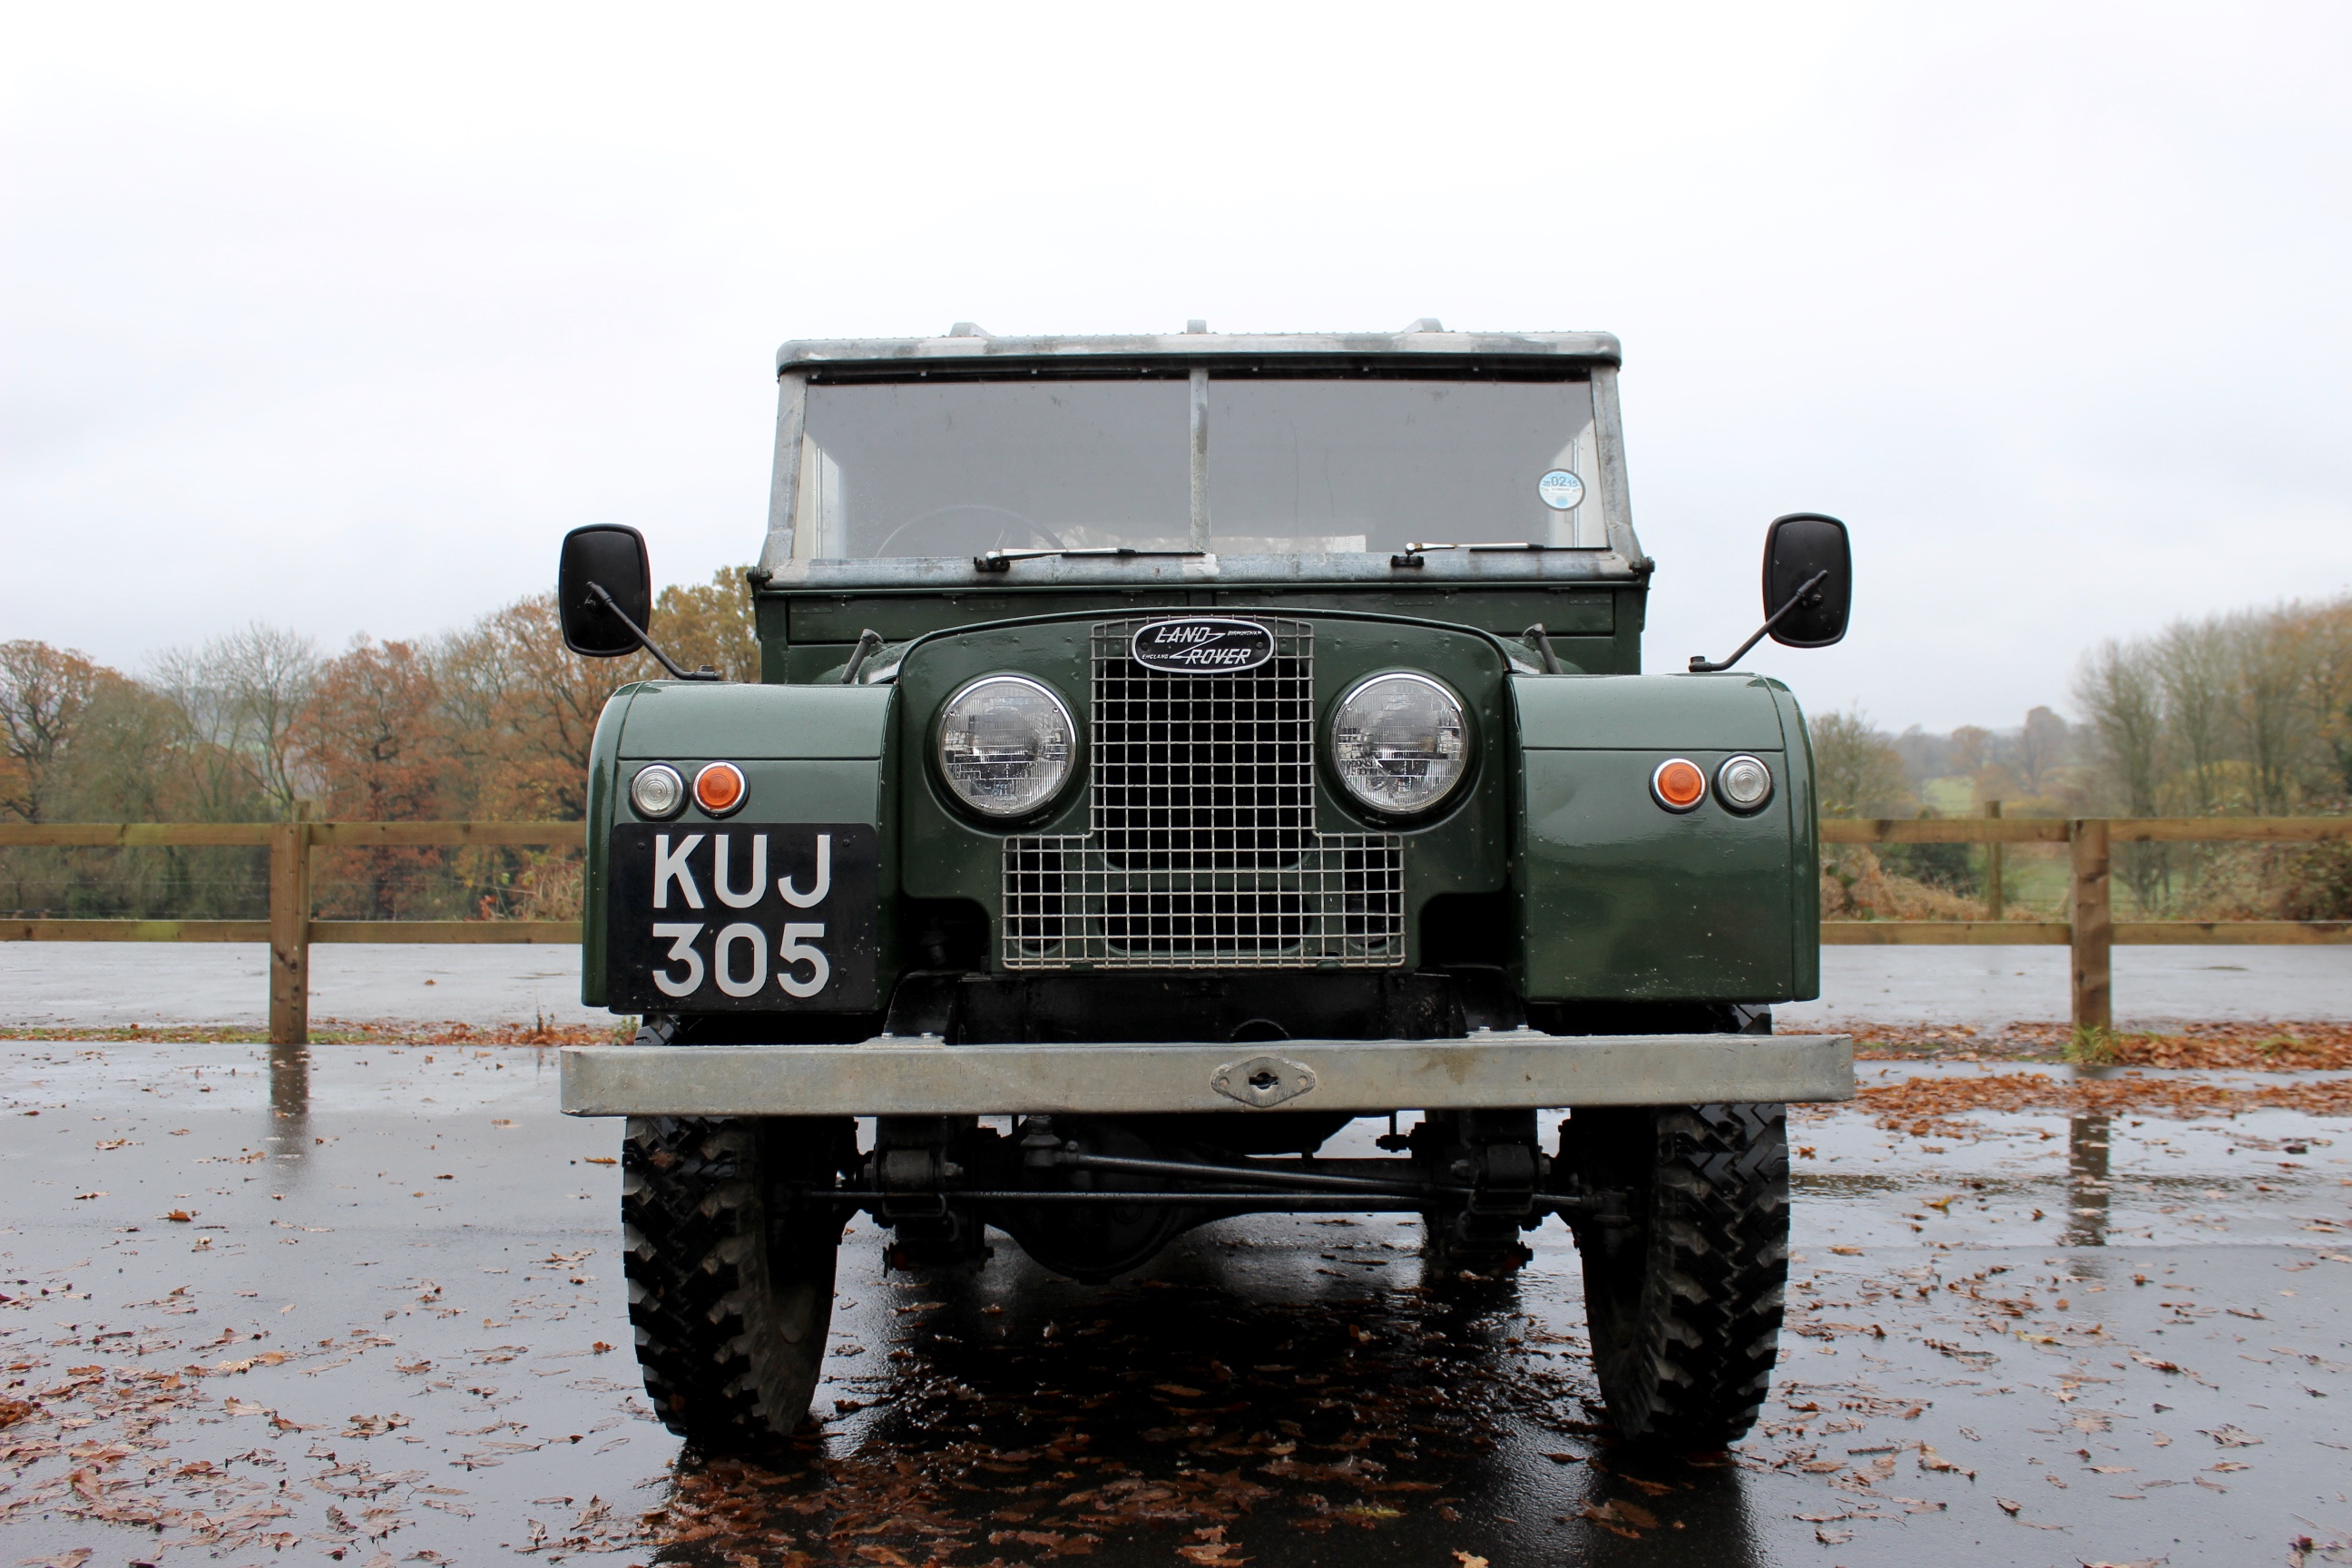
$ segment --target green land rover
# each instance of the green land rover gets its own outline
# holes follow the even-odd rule
[[[1686,673],[1643,675],[1639,644],[1653,566],[1632,529],[1611,335],[1454,333],[1425,321],[1400,334],[996,338],[966,324],[942,339],[786,343],[765,547],[749,579],[762,655],[760,684],[723,683],[659,653],[645,543],[633,529],[591,526],[566,537],[559,582],[566,643],[586,656],[650,651],[676,678],[625,687],[602,714],[592,764],[583,998],[644,1020],[635,1044],[564,1054],[564,1110],[625,1118],[623,1215],[635,1342],[650,1398],[673,1429],[710,1449],[760,1445],[797,1426],[818,1383],[844,1226],[861,1210],[887,1230],[893,1268],[978,1268],[993,1228],[1057,1274],[1098,1282],[1140,1268],[1189,1228],[1269,1210],[1418,1213],[1432,1283],[1484,1289],[1529,1258],[1520,1234],[1560,1215],[1581,1254],[1596,1379],[1623,1437],[1685,1447],[1721,1446],[1753,1423],[1777,1352],[1789,1228],[1784,1104],[1853,1094],[1849,1040],[1770,1033],[1769,1005],[1817,994],[1818,881],[1811,752],[1799,706],[1779,683],[1696,658]],[[1843,523],[1793,513],[1767,531],[1764,631],[1797,647],[1834,643],[1845,631],[1851,572]],[[1385,1157],[1317,1157],[1349,1122],[1376,1115]]]

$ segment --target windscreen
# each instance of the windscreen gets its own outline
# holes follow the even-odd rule
[[[812,384],[808,387],[793,553],[804,557],[950,556],[990,550],[1129,548],[1172,551],[1192,548],[1192,391],[1184,379],[1024,380]],[[1211,376],[1206,400],[1208,548],[1227,553],[1393,552],[1410,542],[1518,542],[1598,549],[1607,543],[1592,489],[1597,466],[1590,383]]]

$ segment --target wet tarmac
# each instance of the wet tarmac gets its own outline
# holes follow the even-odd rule
[[[1045,1277],[1007,1243],[975,1279],[884,1277],[871,1222],[852,1227],[818,1423],[772,1469],[694,1464],[651,1417],[635,1384],[617,1253],[617,1125],[556,1116],[553,1055],[517,1048],[73,1045],[1,1045],[0,1533],[10,1561],[208,1561],[751,1563],[2256,1563],[2352,1560],[2352,1117],[2237,1105],[2197,1118],[2006,1110],[1910,1120],[1861,1108],[1806,1114],[1792,1124],[1798,1193],[1790,1326],[1764,1426],[1730,1454],[1684,1461],[1632,1456],[1611,1442],[1586,1363],[1575,1252],[1555,1226],[1517,1282],[1481,1289],[1424,1277],[1415,1223],[1381,1215],[1248,1219],[1198,1231],[1141,1275],[1094,1290]],[[1987,1069],[1867,1066],[1870,1082]],[[1331,1152],[1370,1152],[1368,1122]]]
[[[234,944],[0,943],[0,1029],[209,1025],[259,1028],[266,1021],[266,947]],[[434,947],[329,944],[311,950],[312,1016],[317,1019],[497,1024],[610,1024],[611,1014],[579,1005],[577,950],[564,947]],[[1846,1029],[1862,1023],[1986,1026],[2063,1020],[2068,1013],[2067,949],[2060,947],[1832,947],[1822,950],[1822,998],[1774,1009],[1783,1029]],[[2115,1003],[2119,1026],[2137,1028],[2172,1020],[2352,1019],[2352,947],[2124,947],[2115,951]]]

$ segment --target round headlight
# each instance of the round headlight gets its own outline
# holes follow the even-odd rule
[[[1349,794],[1364,807],[1384,815],[1405,816],[1427,811],[1444,800],[1466,774],[1468,739],[1462,704],[1450,689],[1430,677],[1394,673],[1371,677],[1358,685],[1340,700],[1332,725],[1331,752],[1335,771]]]
[[[1760,758],[1741,754],[1733,756],[1721,764],[1716,774],[1716,790],[1726,807],[1738,812],[1752,812],[1761,807],[1770,797],[1774,786],[1769,766]]]
[[[1049,803],[1067,782],[1076,754],[1076,726],[1067,709],[1055,694],[1038,682],[1018,677],[996,676],[974,681],[953,694],[941,712],[938,741],[939,766],[945,782],[965,806],[989,816],[1009,818],[1025,815]]]
[[[675,814],[682,805],[685,796],[685,785],[679,773],[667,764],[656,763],[640,770],[632,780],[629,790],[632,805],[641,817],[664,820]]]

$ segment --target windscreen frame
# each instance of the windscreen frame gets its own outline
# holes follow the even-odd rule
[[[762,579],[782,572],[804,573],[812,558],[794,552],[807,398],[812,387],[938,382],[1192,382],[1197,396],[1202,379],[1313,380],[1496,383],[1586,383],[1591,390],[1591,474],[1584,476],[1586,510],[1598,520],[1597,542],[1572,547],[1609,575],[1645,575],[1651,566],[1631,527],[1614,359],[1543,355],[1416,353],[1403,355],[1292,352],[1198,354],[1180,358],[1166,354],[1077,353],[1029,360],[982,354],[962,359],[898,359],[847,363],[794,363],[782,372],[767,542],[757,571]],[[949,561],[954,556],[852,557],[869,569],[885,561]],[[1319,552],[1289,553],[1313,559]]]

